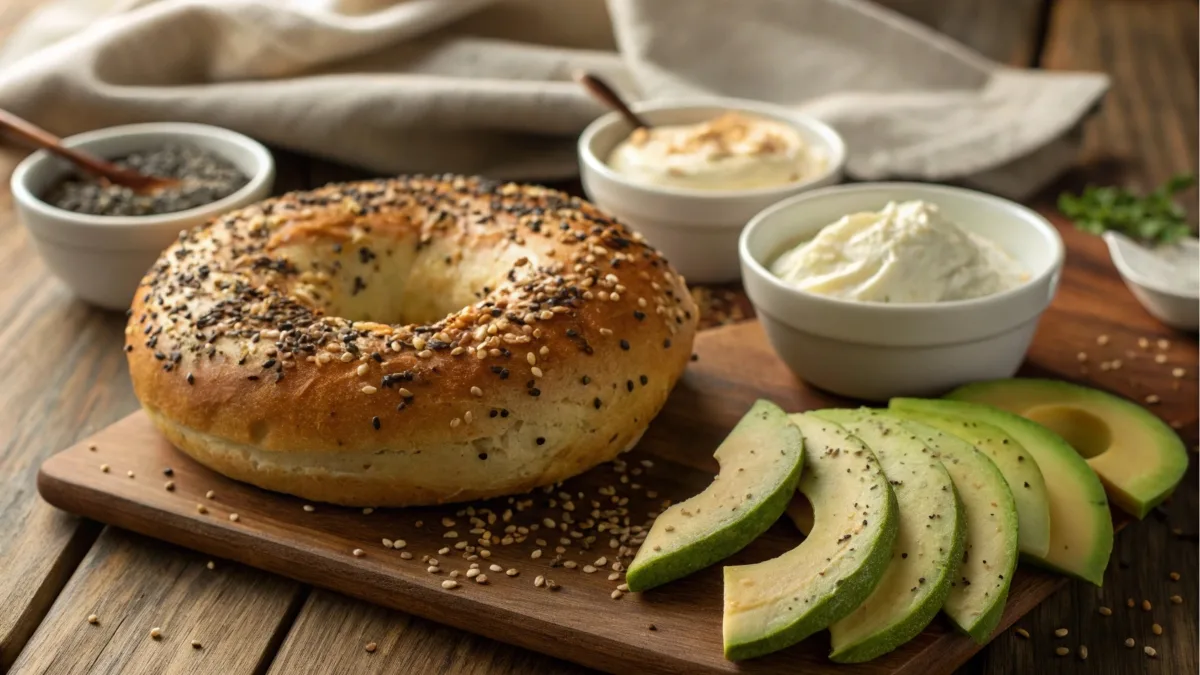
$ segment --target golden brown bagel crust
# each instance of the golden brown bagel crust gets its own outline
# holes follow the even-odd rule
[[[634,443],[663,404],[690,357],[698,313],[682,280],[642,238],[586,202],[546,188],[446,176],[370,181],[290,194],[234,212],[181,236],[144,278],[131,309],[125,346],[136,394],[160,430],[193,458],[233,478],[314,500],[361,506],[415,505],[499,496],[557,482],[610,459]]]

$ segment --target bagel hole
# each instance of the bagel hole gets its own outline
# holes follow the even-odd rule
[[[448,237],[437,238],[425,245],[419,245],[413,236],[401,241],[371,236],[338,247],[300,235],[281,252],[300,269],[319,270],[327,274],[322,280],[311,277],[290,281],[288,291],[296,299],[326,314],[351,320],[404,325],[428,325],[480,301],[501,285],[509,283],[507,276],[522,253],[521,247],[460,247]]]

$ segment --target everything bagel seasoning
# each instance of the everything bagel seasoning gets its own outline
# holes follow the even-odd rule
[[[144,216],[172,213],[198,207],[220,200],[239,190],[249,182],[249,178],[224,158],[194,146],[179,144],[169,144],[157,149],[137,152],[112,161],[115,165],[153,176],[178,179],[182,182],[177,186],[142,193],[89,176],[73,175],[52,187],[43,199],[57,208],[84,214],[106,216]]]

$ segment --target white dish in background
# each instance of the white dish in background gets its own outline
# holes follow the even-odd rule
[[[867,183],[819,190],[792,197],[756,215],[742,232],[739,247],[745,289],[775,351],[801,379],[824,390],[854,398],[881,402],[895,396],[934,396],[968,382],[1012,376],[1021,365],[1041,315],[1056,293],[1064,257],[1063,242],[1052,225],[1034,211],[1007,200],[966,189],[914,183]],[[858,302],[808,293],[790,286],[769,271],[770,262],[784,250],[814,236],[823,227],[850,213],[879,210],[890,201],[922,200],[937,204],[949,220],[998,244],[1028,272],[1030,278],[1021,285],[998,294],[960,301],[909,304]]]
[[[263,145],[244,135],[218,127],[187,123],[146,123],[105,128],[64,138],[66,146],[82,148],[103,158],[117,158],[139,150],[150,150],[172,142],[189,144],[214,153],[228,160],[250,179],[246,185],[223,199],[195,208],[168,214],[141,216],[98,216],[62,210],[40,199],[56,182],[74,171],[69,163],[40,150],[19,163],[10,181],[18,212],[46,265],[83,300],[108,309],[127,310],[139,281],[165,248],[177,238],[180,232],[201,224],[222,213],[262,200],[271,192],[275,171],[272,156]]]
[[[842,139],[831,127],[817,120],[774,105],[734,99],[712,98],[636,104],[631,107],[653,125],[692,124],[711,120],[728,111],[781,121],[796,129],[808,145],[825,156],[824,169],[810,178],[774,187],[742,190],[700,190],[658,186],[635,181],[613,170],[606,162],[613,149],[634,130],[617,112],[606,114],[590,124],[579,138],[578,149],[582,183],[589,200],[645,236],[690,282],[716,283],[737,280],[739,273],[737,242],[742,228],[756,213],[779,200],[815,188],[835,184],[841,181],[846,152]]]
[[[1129,290],[1148,312],[1163,323],[1180,330],[1195,331],[1200,327],[1200,286],[1194,287],[1189,292],[1164,282],[1160,277],[1168,263],[1151,250],[1118,232],[1108,231],[1103,234],[1113,262]],[[1191,258],[1194,273],[1196,266],[1200,266],[1200,242],[1195,238],[1185,238],[1176,245],[1180,247],[1178,253]]]

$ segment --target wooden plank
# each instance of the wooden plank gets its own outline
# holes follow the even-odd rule
[[[153,675],[190,672],[215,672],[231,675],[263,672],[303,600],[300,584],[226,561],[217,561],[213,570],[206,569],[207,557],[112,528],[100,537],[11,670],[15,674],[38,673],[59,674],[103,672]],[[160,639],[152,638],[151,629],[160,628]],[[93,613],[99,620],[93,625],[87,619]]]
[[[136,409],[121,353],[123,316],[92,309],[73,299],[65,288],[49,276],[24,229],[18,223],[7,188],[7,177],[21,155],[7,150],[0,153],[0,176],[4,176],[4,187],[0,191],[0,269],[4,269],[4,281],[0,286],[0,372],[4,373],[4,386],[0,388],[0,499],[0,570],[0,608],[0,671],[11,663],[99,531],[44,504],[32,490],[38,465],[47,455]]]
[[[1076,189],[1089,182],[1099,184],[1127,184],[1144,190],[1153,188],[1175,174],[1197,170],[1197,48],[1197,4],[1190,0],[1157,0],[1153,2],[1131,2],[1123,0],[1058,0],[1051,15],[1043,61],[1046,69],[1103,71],[1112,78],[1112,86],[1095,121],[1086,128],[1084,161],[1081,170],[1074,173],[1064,186]],[[1184,196],[1194,223],[1196,216],[1194,192]]]
[[[407,675],[415,673],[513,675],[543,674],[548,675],[586,675],[589,671],[579,666],[450,628],[328,591],[313,590],[271,666],[270,675],[343,672],[365,675]],[[374,644],[374,651],[368,651],[368,644]]]
[[[1044,7],[1051,0],[956,0],[952,2],[945,0],[875,0],[876,3],[912,18],[946,35],[996,61],[1014,66],[1027,67],[1034,63],[1040,47],[1039,40]]]

